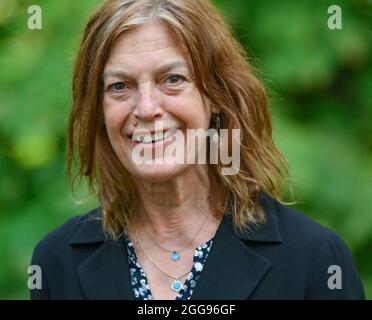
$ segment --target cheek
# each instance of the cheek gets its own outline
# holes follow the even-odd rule
[[[129,115],[129,110],[128,106],[124,103],[114,102],[105,100],[103,104],[103,110],[106,127],[109,135],[113,135],[119,133],[122,127]]]
[[[169,108],[168,109],[173,115],[185,123],[187,127],[196,128],[208,128],[209,124],[210,114],[210,108],[207,102],[207,100],[203,100],[199,93],[191,93],[193,94],[188,94],[181,97],[177,97],[169,101],[168,104]]]

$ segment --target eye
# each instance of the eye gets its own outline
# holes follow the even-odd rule
[[[173,75],[171,75],[166,78],[165,82],[168,84],[172,85],[176,85],[181,83],[187,79],[181,75],[175,74]]]
[[[126,89],[126,85],[122,82],[118,82],[116,83],[115,83],[109,86],[109,89],[112,90],[117,91],[121,91],[125,89]]]

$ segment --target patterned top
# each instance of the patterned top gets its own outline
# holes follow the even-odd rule
[[[137,261],[137,257],[133,243],[125,236],[128,258],[128,263],[131,280],[131,283],[135,299],[142,300],[152,300],[153,298],[146,275],[143,269]],[[211,248],[213,242],[213,238],[195,249],[193,260],[193,267],[181,289],[178,293],[175,300],[190,300],[194,289],[195,288]]]

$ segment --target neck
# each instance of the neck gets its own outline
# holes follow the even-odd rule
[[[138,214],[132,225],[135,229],[137,233],[141,235],[146,232],[147,236],[166,247],[180,247],[189,241],[192,241],[198,231],[207,238],[213,235],[222,217],[221,213],[218,210],[220,204],[215,201],[216,198],[213,192],[206,168],[197,166],[185,171],[186,172],[174,179],[165,182],[157,183],[151,183],[137,182],[137,186],[141,199],[141,203]]]

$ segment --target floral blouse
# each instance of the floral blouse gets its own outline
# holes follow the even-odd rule
[[[125,237],[128,257],[128,263],[131,280],[131,284],[135,299],[142,300],[151,300],[153,299],[146,275],[143,269],[139,264],[137,260],[137,256],[132,241]],[[209,253],[213,242],[213,238],[195,249],[193,260],[193,266],[187,278],[180,291],[179,291],[175,300],[190,300],[191,297]]]

